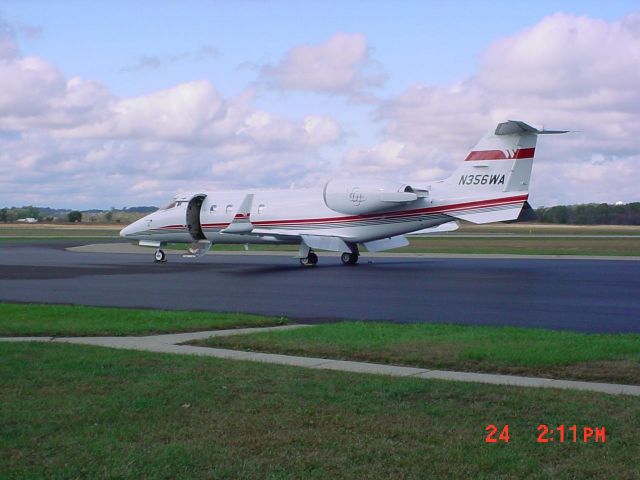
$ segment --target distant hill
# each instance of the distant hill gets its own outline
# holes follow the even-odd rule
[[[140,213],[151,213],[159,209],[157,208],[159,207],[151,206],[137,206],[135,207],[125,207],[124,206],[123,211],[129,212]]]

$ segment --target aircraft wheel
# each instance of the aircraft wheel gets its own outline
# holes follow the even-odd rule
[[[162,263],[166,262],[166,256],[165,252],[161,249],[157,249],[155,253],[155,262],[158,263]]]
[[[359,255],[352,253],[344,252],[341,256],[341,261],[346,265],[354,265],[358,262],[359,256]]]
[[[315,266],[318,262],[318,256],[313,252],[309,252],[308,256],[304,258],[301,258],[300,261],[301,265],[306,266]]]

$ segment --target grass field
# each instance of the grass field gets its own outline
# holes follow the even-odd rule
[[[474,371],[634,384],[640,385],[640,335],[624,334],[584,334],[525,328],[426,324],[395,324],[375,322],[344,322],[310,327],[304,329],[213,338],[195,343],[203,345],[236,349],[353,360],[451,370]],[[287,318],[267,317],[234,313],[217,313],[93,307],[58,305],[0,304],[0,336],[118,336],[280,325],[291,323]]]
[[[126,225],[107,225],[85,224],[33,224],[29,225],[21,224],[4,224],[0,226],[0,237],[13,239],[20,238],[36,239],[37,238],[80,238],[93,237],[97,238],[106,237],[119,237],[119,231]]]
[[[7,478],[223,478],[235,479],[362,478],[373,479],[412,478],[638,478],[640,398],[547,389],[529,389],[320,371],[245,362],[58,344],[0,344],[0,433],[0,476]],[[606,443],[560,441],[537,443],[539,424],[606,428]],[[485,444],[487,424],[509,425],[509,443]]]
[[[285,318],[256,316],[246,314],[149,310],[141,309],[109,308],[59,305],[11,304],[0,304],[0,336],[114,336],[193,331],[201,330],[280,325],[289,323]]]
[[[337,324],[326,324],[295,330],[211,338],[196,343],[204,345],[243,350],[270,352],[326,358],[345,359],[450,370],[473,371],[633,384],[640,385],[640,335],[622,334],[583,334],[571,332],[509,327],[465,326],[429,324],[396,324],[373,322],[344,322]]]
[[[398,253],[460,253],[505,254],[588,255],[617,256],[640,256],[640,226],[575,226],[536,224],[523,224],[464,225],[458,231],[444,235],[421,237],[409,237],[411,243],[408,247],[392,250]],[[54,224],[20,225],[13,224],[0,227],[0,242],[21,241],[34,241],[53,238],[80,239],[88,241],[109,238],[118,238],[118,234],[123,225],[98,225],[94,224],[78,225],[58,225]],[[296,251],[298,246],[251,245],[250,249],[256,251]],[[244,245],[213,245],[212,251],[244,251]],[[464,237],[469,234],[510,235],[506,237]],[[183,250],[187,248],[187,244],[171,244],[167,248]],[[616,238],[606,237],[612,235],[625,236]],[[554,235],[562,237],[548,237]]]
[[[463,238],[454,236],[422,237],[415,237],[410,239],[411,244],[406,247],[393,250],[393,252],[403,253],[463,253],[496,254],[549,255],[640,256],[640,238],[582,238],[578,236],[561,238],[538,237],[534,235],[529,237],[497,238]]]

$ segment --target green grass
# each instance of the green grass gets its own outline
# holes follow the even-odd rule
[[[400,253],[465,253],[488,254],[554,255],[580,255],[603,256],[640,256],[640,238],[582,238],[578,236],[558,238],[538,237],[534,235],[523,237],[500,237],[496,238],[460,237],[453,236],[421,237],[410,238],[411,245],[392,251]]]
[[[8,237],[0,238],[0,243],[9,243],[13,244],[18,243],[22,244],[27,243],[47,243],[73,241],[81,241],[87,243],[99,242],[103,243],[107,239],[115,239],[121,237],[113,236],[87,237],[81,236],[38,236],[36,237]]]
[[[289,323],[287,319],[279,317],[268,317],[234,313],[221,313],[135,309],[91,307],[63,305],[13,304],[0,304],[0,336],[97,336],[104,335],[115,336],[194,331],[200,330],[234,328],[253,326],[269,326]]]
[[[460,237],[453,235],[449,236],[409,237],[410,246],[392,250],[386,253],[425,253],[500,254],[539,255],[574,255],[597,256],[640,256],[640,238],[593,238],[567,237],[557,238],[539,237],[534,234],[530,236],[498,237]],[[297,251],[298,247],[294,245],[249,245],[249,251]],[[244,245],[233,245],[219,244],[212,247],[212,251],[244,251]],[[185,250],[191,245],[171,243],[166,248],[176,250]]]
[[[0,476],[7,478],[229,478],[316,479],[463,478],[637,478],[640,453],[640,398],[548,389],[533,389],[331,372],[235,361],[58,344],[0,344],[0,433]],[[606,427],[606,443],[536,443],[538,424]],[[511,438],[508,444],[485,444],[485,427],[491,423],[508,424]]]
[[[461,326],[442,324],[396,324],[373,322],[344,322],[337,324],[327,324],[292,330],[213,338],[198,343],[211,346],[309,356],[345,359],[443,369],[541,376],[636,384],[640,384],[640,335],[628,334],[582,334],[573,332],[509,327]]]
[[[48,225],[43,226],[20,227],[0,227],[0,237],[11,239],[25,238],[29,239],[46,238],[87,238],[118,237],[120,229],[124,228],[124,225],[104,228],[93,228],[90,226],[59,226],[59,227]]]
[[[451,253],[548,255],[640,256],[640,226],[570,226],[539,224],[506,224],[468,225],[464,224],[457,232],[445,236],[409,237],[411,245],[390,251],[390,253]],[[15,225],[0,227],[0,243],[50,240],[60,238],[71,240],[99,241],[108,238],[118,238],[118,232],[125,224],[96,226],[91,224],[81,225],[65,225],[38,224],[34,225]],[[297,251],[298,247],[294,245],[250,245],[249,249],[253,251]],[[212,251],[244,251],[244,245],[213,245]],[[512,237],[468,237],[460,236],[458,234],[508,234]],[[591,238],[584,235],[630,235],[634,238]],[[187,249],[189,244],[170,244],[165,248],[179,250]],[[573,235],[572,237],[550,238],[543,235]]]

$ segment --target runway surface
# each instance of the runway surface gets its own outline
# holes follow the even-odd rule
[[[41,244],[0,244],[0,301],[55,303],[190,310],[229,311],[285,316],[305,322],[334,321],[340,319],[387,320],[398,322],[434,322],[541,327],[589,332],[640,332],[640,262],[619,260],[442,258],[363,258],[357,267],[344,267],[337,256],[321,257],[317,268],[302,268],[294,258],[280,255],[210,255],[200,259],[184,259],[174,254],[166,264],[153,264],[151,254],[83,253],[65,251],[70,242],[52,241]]]

